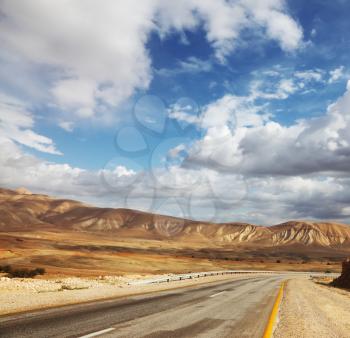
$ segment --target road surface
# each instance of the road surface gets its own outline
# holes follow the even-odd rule
[[[145,338],[206,337],[261,337],[269,317],[280,283],[285,277],[281,275],[267,275],[238,280],[227,280],[199,286],[194,286],[144,295],[133,296],[126,299],[120,299],[99,301],[87,304],[74,305],[22,314],[0,317],[0,337],[12,338],[29,337],[37,338],[60,337],[141,337]]]

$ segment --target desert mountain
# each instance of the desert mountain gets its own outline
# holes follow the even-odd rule
[[[0,189],[0,232],[45,230],[85,232],[111,234],[111,236],[134,238],[180,240],[186,242],[206,242],[220,246],[278,247],[305,246],[350,249],[350,226],[342,224],[321,222],[293,221],[267,227],[243,223],[208,223],[126,209],[98,208],[72,200],[64,199],[56,199],[45,195],[33,194],[23,188],[17,191],[6,189]]]
[[[33,194],[27,189],[23,187],[19,187],[21,188],[17,188],[15,191],[19,194],[30,195]]]

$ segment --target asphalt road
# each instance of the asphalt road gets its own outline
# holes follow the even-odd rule
[[[206,337],[262,337],[270,313],[280,284],[284,277],[276,275],[268,275],[241,280],[224,281],[198,286],[193,286],[175,290],[171,290],[145,295],[133,296],[126,299],[107,300],[28,313],[9,316],[0,318],[0,337],[12,338],[31,337],[36,338],[61,337],[141,337],[145,338]]]

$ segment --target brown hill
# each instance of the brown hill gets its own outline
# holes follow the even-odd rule
[[[274,245],[295,244],[295,243],[307,245],[334,246],[350,246],[350,226],[342,224],[336,223],[297,221],[291,221],[268,228],[272,231],[272,242]]]
[[[157,239],[165,238],[189,243],[194,242],[210,243],[210,246],[261,247],[281,248],[295,246],[332,248],[337,249],[350,249],[350,226],[342,224],[320,222],[298,221],[292,221],[277,225],[266,227],[243,223],[221,223],[221,224],[202,222],[126,209],[99,208],[68,199],[55,199],[45,195],[31,194],[22,188],[19,192],[6,189],[0,189],[0,232],[20,231],[51,230],[99,233],[116,235],[119,237]]]

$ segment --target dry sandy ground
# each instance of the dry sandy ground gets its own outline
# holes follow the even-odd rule
[[[0,315],[69,304],[71,304],[113,297],[120,297],[145,293],[211,282],[219,280],[250,278],[255,277],[251,274],[245,275],[234,276],[230,275],[201,277],[202,278],[179,281],[174,281],[167,283],[143,285],[129,285],[129,283],[144,278],[157,276],[125,276],[121,277],[109,276],[98,278],[65,278],[45,280],[46,279],[27,279],[0,277]]]
[[[315,281],[304,279],[294,279],[288,281],[281,307],[279,317],[279,321],[274,334],[275,338],[345,338],[350,338],[350,292],[338,289],[325,285],[321,285]]]
[[[97,277],[101,275],[157,274],[176,273],[185,273],[197,271],[226,270],[224,269],[242,270],[311,271],[324,271],[328,270],[338,272],[342,266],[338,262],[325,260],[320,262],[314,260],[305,264],[301,259],[291,260],[275,256],[261,258],[229,248],[219,252],[215,247],[204,247],[200,243],[164,240],[153,240],[129,238],[120,238],[115,236],[92,233],[72,232],[54,232],[34,231],[32,232],[22,232],[0,233],[0,265],[10,265],[15,268],[45,268],[48,275],[82,277]],[[276,263],[277,257],[282,263]]]

